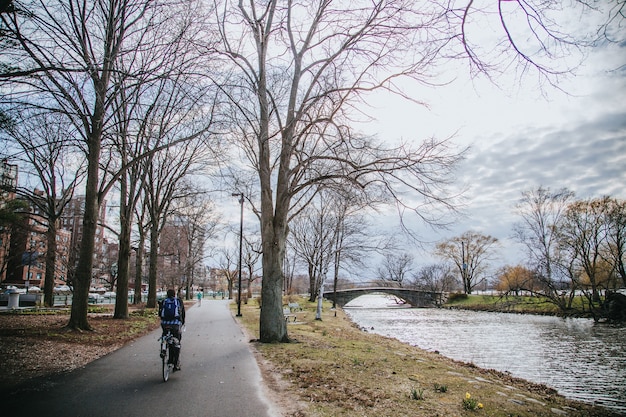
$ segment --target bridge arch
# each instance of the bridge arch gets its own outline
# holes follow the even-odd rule
[[[338,306],[342,307],[350,301],[363,295],[377,293],[383,293],[393,295],[407,302],[413,307],[434,307],[441,304],[443,297],[443,293],[424,291],[394,287],[370,287],[366,288],[358,288],[338,290],[336,292],[330,291],[324,292],[323,297],[329,300],[335,301]]]

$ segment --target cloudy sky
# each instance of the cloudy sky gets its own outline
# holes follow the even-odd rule
[[[430,108],[426,109],[391,99],[378,105],[376,129],[382,137],[401,137],[405,139],[435,135],[443,137],[455,134],[454,141],[462,146],[470,146],[470,151],[459,172],[459,184],[463,183],[468,186],[464,216],[448,230],[426,235],[432,240],[456,236],[468,230],[475,230],[497,237],[502,243],[500,264],[514,264],[523,260],[520,248],[510,239],[513,223],[517,221],[512,209],[522,193],[540,185],[555,190],[566,186],[580,198],[610,196],[626,199],[626,45],[613,45],[593,52],[577,75],[559,85],[569,94],[548,87],[543,93],[533,84],[512,91],[483,80],[470,80],[460,73],[453,84],[428,92],[415,92],[425,96]],[[418,265],[422,255],[416,254]]]
[[[523,249],[511,239],[514,223],[519,220],[514,213],[514,206],[524,192],[541,186],[555,190],[565,187],[574,192],[579,199],[607,195],[626,200],[626,44],[613,44],[594,50],[574,76],[560,81],[558,89],[545,84],[542,88],[531,80],[521,85],[504,77],[496,79],[497,85],[483,78],[469,78],[467,69],[446,68],[444,72],[446,85],[434,88],[407,85],[405,93],[428,104],[428,108],[383,94],[373,94],[367,101],[371,107],[364,111],[376,117],[375,122],[366,122],[361,130],[366,134],[376,135],[384,141],[418,141],[434,136],[438,138],[452,137],[460,148],[469,147],[467,158],[459,168],[457,186],[466,188],[464,212],[449,229],[435,232],[417,221],[408,224],[426,241],[433,243],[472,230],[496,237],[501,242],[500,257],[494,266],[518,264],[524,260]],[[414,250],[416,268],[435,261],[430,253],[433,244]],[[395,218],[380,221],[385,225],[398,222]],[[232,211],[232,221],[237,222],[237,211]],[[570,19],[569,23],[578,25],[582,20]],[[373,274],[378,265],[370,265]]]

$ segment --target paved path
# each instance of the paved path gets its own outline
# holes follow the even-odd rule
[[[44,384],[36,384],[7,398],[1,398],[0,412],[3,416],[88,417],[104,416],[157,417],[277,417],[281,415],[264,397],[260,372],[248,345],[249,342],[231,315],[227,301],[204,299],[201,306],[197,304],[187,310],[186,330],[182,338],[181,371],[171,374],[167,384],[162,381],[158,339],[161,330],[155,331],[129,345],[91,363],[84,368],[50,379]]]

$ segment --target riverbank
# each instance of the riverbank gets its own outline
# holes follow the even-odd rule
[[[502,417],[517,416],[614,416],[619,415],[602,408],[571,401],[559,395],[553,389],[509,376],[504,373],[482,369],[404,344],[394,339],[372,334],[357,328],[340,309],[335,312],[326,304],[320,321],[315,319],[315,303],[309,303],[303,299],[291,300],[298,302],[304,311],[295,312],[296,321],[288,324],[289,337],[295,342],[286,344],[267,344],[253,343],[267,384],[281,398],[289,416],[297,417],[348,416],[463,416],[478,415]],[[254,299],[243,305],[241,322],[254,340],[258,337],[259,308]]]
[[[581,297],[574,298],[570,309],[565,311],[561,309],[547,298],[539,296],[529,296],[506,294],[508,295],[482,294],[451,294],[447,302],[443,307],[453,309],[463,309],[467,310],[524,314],[545,315],[563,317],[569,317],[599,319],[589,311],[589,307],[587,301]],[[611,320],[621,322],[626,321],[626,296],[617,293],[620,302],[614,302],[612,308],[607,317],[602,317],[601,321]]]

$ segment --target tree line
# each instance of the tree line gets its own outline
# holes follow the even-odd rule
[[[407,252],[387,256],[379,270],[379,279],[396,285],[420,288],[432,291],[458,291],[469,295],[477,288],[494,288],[505,294],[529,294],[543,297],[565,314],[581,312],[574,304],[575,298],[583,298],[582,310],[598,319],[606,315],[611,293],[626,286],[625,262],[626,240],[626,201],[607,196],[595,198],[577,199],[572,191],[564,188],[556,191],[540,186],[535,189],[522,192],[522,196],[516,207],[516,213],[520,219],[514,226],[514,239],[525,247],[526,262],[522,265],[504,266],[494,273],[490,268],[499,247],[499,239],[474,231],[467,231],[458,236],[439,242],[433,252],[444,262],[425,266],[418,271],[413,270],[413,257]]]

